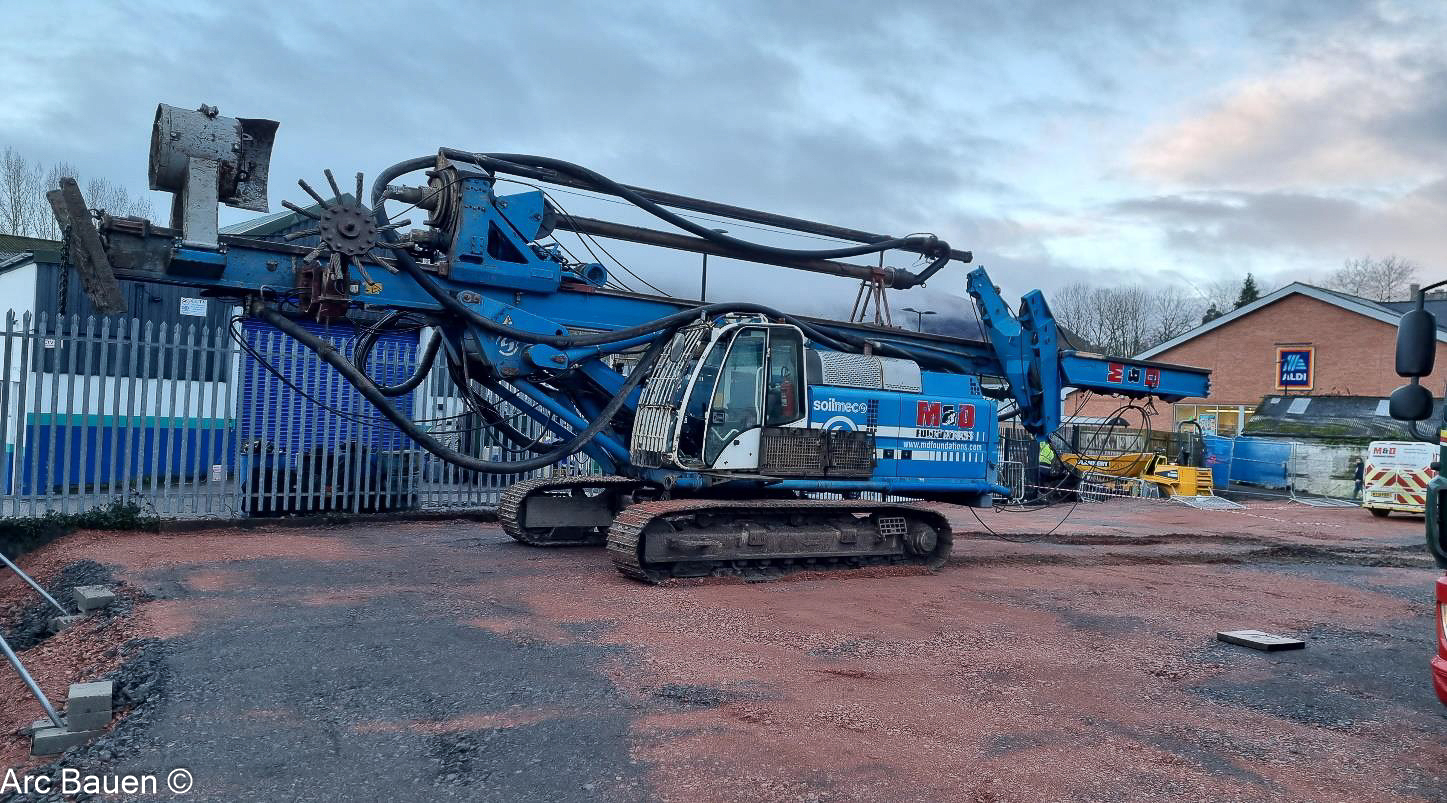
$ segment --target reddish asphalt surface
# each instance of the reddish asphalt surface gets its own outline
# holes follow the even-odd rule
[[[155,635],[165,646],[166,688],[134,722],[114,725],[123,744],[70,754],[61,762],[114,771],[189,768],[197,781],[191,799],[884,800],[1447,800],[1447,717],[1430,690],[1432,567],[1421,544],[1421,519],[1375,520],[1364,512],[1260,502],[1243,511],[1198,511],[1176,503],[1119,500],[1080,507],[1048,538],[1066,507],[1033,512],[980,512],[995,538],[965,509],[948,509],[957,529],[955,557],[941,572],[867,570],[749,584],[719,579],[648,588],[615,574],[603,549],[536,550],[511,543],[495,525],[460,521],[164,535],[74,534],[22,560],[44,578],[81,559],[110,567],[136,612],[54,637],[22,655],[54,695],[117,664],[103,650],[129,639]],[[40,713],[7,674],[0,681],[0,766],[28,765],[22,738],[7,735]],[[1217,630],[1253,628],[1307,639],[1305,650],[1267,654],[1215,642]],[[0,579],[0,610],[31,602],[11,577]]]

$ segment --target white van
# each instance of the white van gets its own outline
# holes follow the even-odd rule
[[[1363,475],[1362,506],[1377,516],[1384,517],[1393,511],[1421,514],[1425,513],[1426,490],[1428,482],[1434,474],[1430,466],[1438,454],[1438,446],[1429,443],[1402,441],[1378,441],[1370,443],[1365,460]]]

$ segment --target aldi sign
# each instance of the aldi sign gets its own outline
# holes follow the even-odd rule
[[[1312,390],[1314,383],[1314,347],[1280,347],[1276,349],[1277,390]]]

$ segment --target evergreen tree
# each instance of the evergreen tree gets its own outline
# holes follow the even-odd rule
[[[1248,273],[1244,280],[1239,294],[1235,304],[1235,308],[1240,308],[1259,299],[1260,297],[1260,292],[1252,274]]]
[[[1205,312],[1201,320],[1202,325],[1208,323],[1218,318],[1222,317],[1223,313],[1213,303]]]

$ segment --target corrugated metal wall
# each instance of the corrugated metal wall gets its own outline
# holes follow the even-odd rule
[[[179,326],[183,332],[190,327],[211,332],[227,325],[233,311],[231,303],[198,298],[194,288],[122,280],[120,284],[129,310],[123,317],[172,331]],[[63,304],[60,292],[62,273],[57,265],[37,262],[35,312],[49,321],[83,319],[96,315],[74,270],[66,280]],[[55,340],[39,353],[33,371],[70,370],[71,356],[65,332],[49,331],[40,333]],[[177,378],[184,369],[173,357],[157,352],[138,362],[135,375],[144,378]],[[230,360],[211,359],[207,354],[206,363],[193,367],[191,378],[226,381]],[[118,376],[122,366],[129,366],[128,344],[115,344],[105,364],[109,376]],[[101,367],[101,348],[85,349],[88,360],[77,361],[76,372],[95,375]]]
[[[241,354],[237,423],[245,441],[264,438],[276,449],[293,454],[319,446],[330,447],[360,440],[375,449],[407,449],[411,442],[394,426],[373,409],[340,374],[294,340],[270,326],[249,319],[243,323],[244,337],[254,350],[302,393],[265,368],[253,354]],[[382,384],[399,384],[416,369],[417,337],[415,332],[388,333],[379,336],[368,366],[370,375]],[[350,359],[356,344],[355,330],[350,326],[328,326],[305,321],[305,328],[331,343]],[[413,417],[413,393],[394,398],[393,404],[409,418]],[[321,403],[303,397],[302,392]]]

